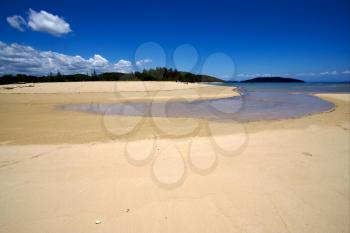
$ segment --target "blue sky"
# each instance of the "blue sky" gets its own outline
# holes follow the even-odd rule
[[[331,1],[283,1],[226,1],[218,0],[209,2],[201,1],[78,1],[69,0],[37,1],[12,0],[0,2],[0,39],[2,43],[0,50],[2,73],[14,71],[37,72],[39,65],[29,61],[18,69],[14,64],[5,64],[13,55],[8,51],[28,51],[26,56],[31,58],[29,46],[36,51],[50,51],[65,55],[65,63],[54,62],[63,71],[70,72],[69,67],[74,67],[73,71],[80,71],[86,68],[117,69],[128,71],[148,67],[164,65],[199,73],[207,73],[229,79],[243,79],[257,75],[283,75],[311,81],[349,81],[350,71],[350,1],[335,0]],[[55,26],[53,30],[40,23],[45,15],[42,11],[59,18],[54,22],[63,24]],[[7,17],[21,16],[25,22],[19,28],[11,26]],[[34,55],[44,59],[59,59],[57,54],[44,54],[39,52]],[[24,68],[26,64],[33,67],[29,69]],[[19,18],[10,18],[18,23]],[[15,42],[17,47],[10,47]],[[76,54],[82,57],[76,59]]]

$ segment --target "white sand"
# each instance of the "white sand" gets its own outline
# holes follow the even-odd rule
[[[0,232],[202,232],[319,232],[349,232],[349,145],[350,141],[349,126],[349,95],[329,94],[320,96],[335,103],[338,107],[333,112],[314,115],[299,119],[251,123],[243,125],[202,122],[201,130],[211,129],[210,133],[204,133],[202,137],[187,136],[169,138],[154,133],[151,123],[139,132],[142,138],[134,140],[95,141],[93,137],[84,136],[92,132],[98,135],[98,126],[93,124],[92,114],[64,112],[62,116],[55,118],[55,124],[49,121],[58,111],[48,107],[58,102],[57,97],[48,96],[46,105],[39,98],[28,95],[13,96],[1,94],[0,110],[2,126],[9,136],[1,135],[0,161]],[[30,127],[18,123],[16,127],[12,122],[19,122],[15,115],[19,112],[37,129],[36,133],[45,135],[51,139],[40,136],[31,139],[35,133]],[[181,125],[173,126],[169,123],[167,130],[181,134]],[[58,95],[62,103],[74,98],[70,95]],[[81,135],[74,136],[74,125],[78,123]],[[78,138],[85,138],[83,143],[77,143]],[[33,112],[39,111],[41,116],[36,116]],[[190,127],[199,122],[191,122]],[[22,133],[29,138],[21,138]],[[153,140],[150,134],[158,139]],[[98,219],[101,223],[95,224]]]

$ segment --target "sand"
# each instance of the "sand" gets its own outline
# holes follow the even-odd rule
[[[143,83],[135,83],[122,91],[107,92],[114,89],[105,83],[101,84],[106,91],[100,93],[87,83],[61,83],[49,92],[40,83],[40,88],[30,87],[31,93],[22,88],[0,89],[0,232],[255,232],[349,232],[349,192],[350,94],[323,94],[318,96],[336,104],[335,111],[289,120],[255,122],[246,124],[213,122],[195,119],[151,119],[136,117],[108,117],[80,112],[60,111],[55,107],[60,104],[71,103],[146,101],[207,98],[236,95],[231,88],[196,85],[184,89],[187,84],[171,83],[157,89],[157,83],[146,83],[154,88],[146,92],[127,92],[131,87],[142,90]],[[80,86],[80,91],[72,91],[71,85]]]

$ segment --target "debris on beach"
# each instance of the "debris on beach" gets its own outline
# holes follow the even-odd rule
[[[101,224],[103,222],[101,220],[97,220],[96,219],[95,224]]]

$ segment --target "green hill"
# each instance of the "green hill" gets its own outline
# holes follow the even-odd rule
[[[80,74],[64,75],[59,73],[53,74],[52,73],[46,76],[38,76],[21,74],[13,75],[4,75],[0,77],[0,84],[23,83],[48,82],[67,82],[90,81],[168,81],[191,82],[223,82],[223,80],[211,76],[194,74],[189,72],[184,72],[166,68],[158,68],[154,69],[144,70],[142,72],[126,73],[112,72],[97,74],[94,70],[91,75],[84,74]]]
[[[279,83],[284,82],[282,83],[289,82],[304,82],[304,81],[297,79],[290,78],[276,77],[258,77],[251,79],[242,81],[240,81],[244,83],[249,82],[275,82]]]

